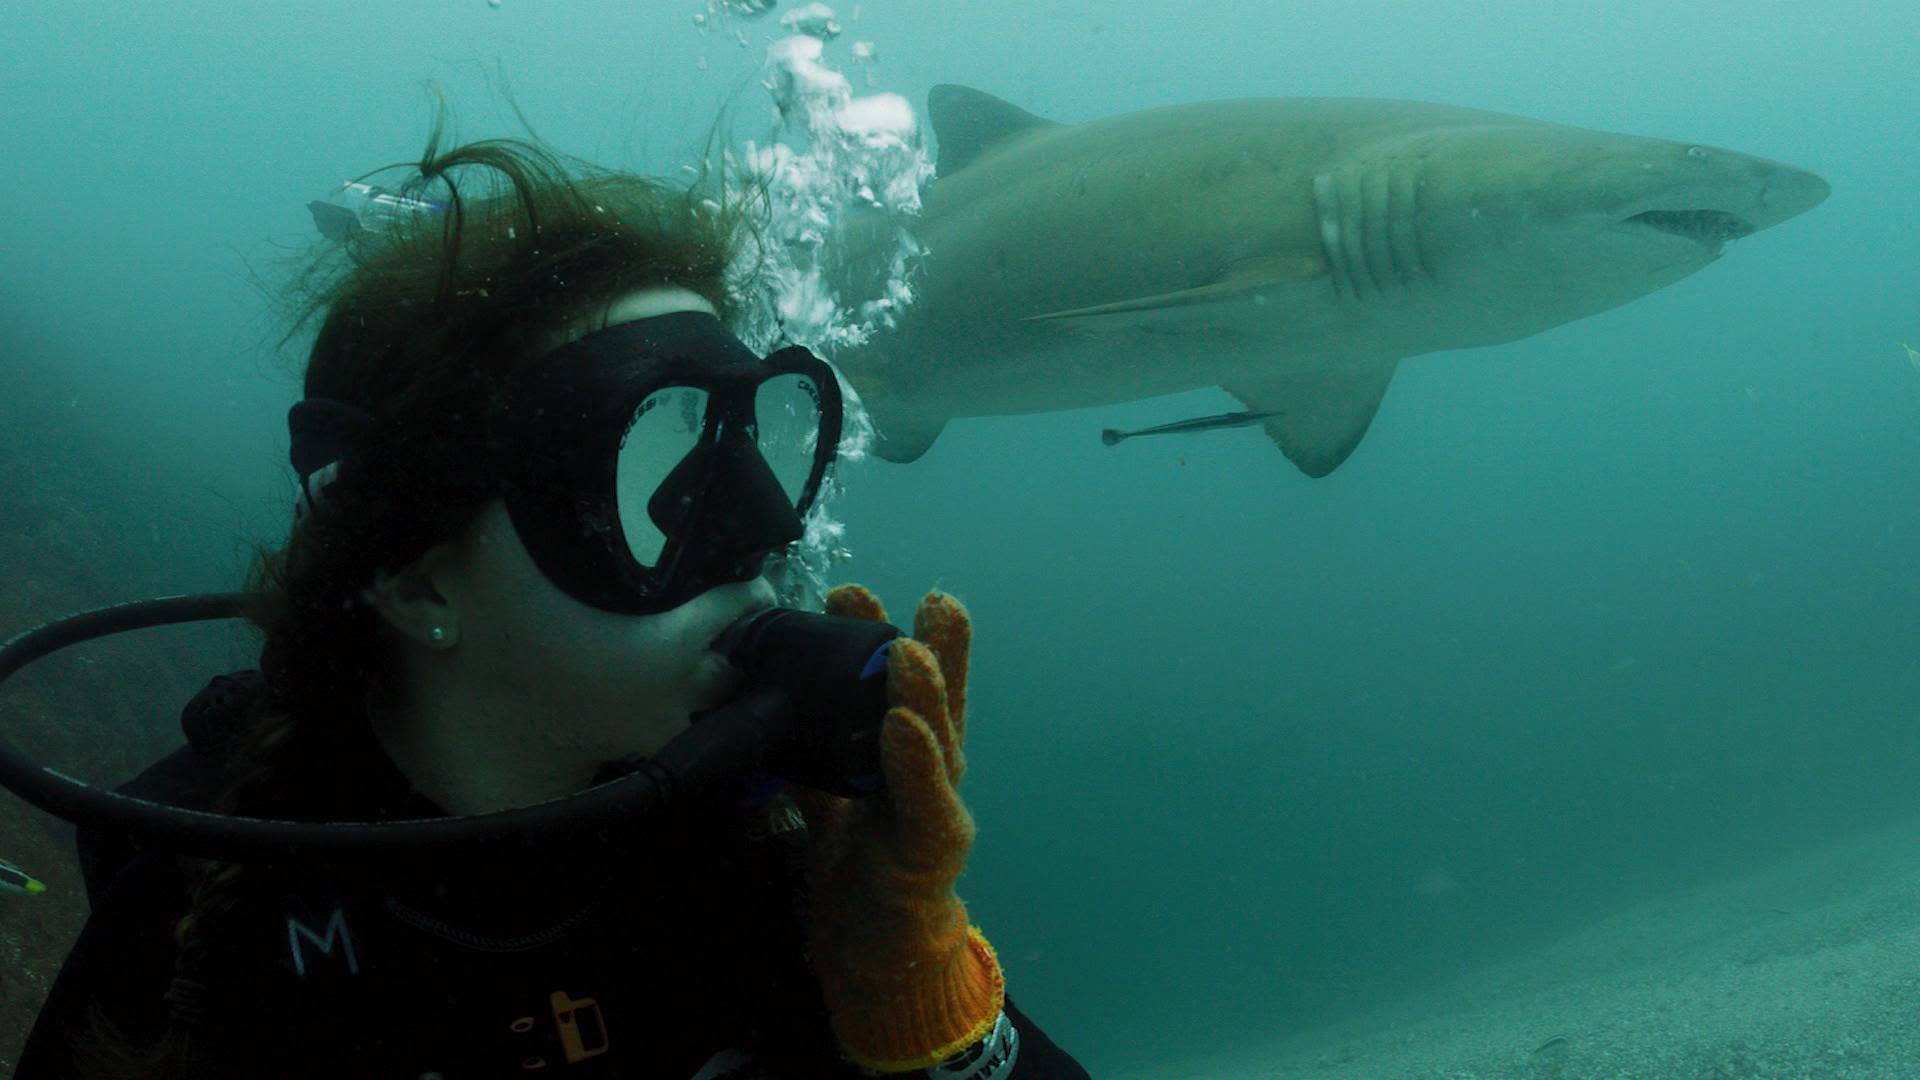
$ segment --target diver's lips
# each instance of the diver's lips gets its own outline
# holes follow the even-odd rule
[[[1624,220],[1630,223],[1634,222],[1693,241],[1717,252],[1724,243],[1747,236],[1757,231],[1754,225],[1735,214],[1718,210],[1695,209],[1691,210],[1653,210],[1635,214]]]

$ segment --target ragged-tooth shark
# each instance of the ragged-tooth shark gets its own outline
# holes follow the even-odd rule
[[[1309,476],[1325,476],[1349,456],[1365,432],[1402,357],[1509,342],[1625,303],[1685,277],[1719,258],[1724,244],[1808,211],[1829,193],[1822,178],[1793,167],[1711,147],[1595,131],[1466,108],[1377,99],[1254,99],[1178,105],[1077,124],[1053,123],[980,91],[946,84],[929,93],[928,112],[939,146],[938,173],[910,230],[925,252],[913,300],[893,328],[834,358],[864,401],[880,435],[876,452],[896,462],[918,458],[952,417],[1038,412],[1114,403],[1216,385],[1260,413],[1269,437]],[[842,287],[862,287],[857,242]]]

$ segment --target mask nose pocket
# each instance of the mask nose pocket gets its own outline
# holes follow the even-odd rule
[[[677,463],[647,502],[647,515],[665,535],[701,536],[702,569],[719,571],[765,552],[786,546],[801,537],[805,528],[780,481],[745,431],[728,426],[715,442],[703,443]],[[671,568],[682,573],[697,568],[683,566]]]
[[[577,600],[611,611],[640,615],[670,610],[714,585],[748,579],[759,572],[765,556],[799,540],[838,447],[843,414],[840,383],[829,366],[798,345],[757,358],[709,314],[680,311],[608,327],[555,350],[523,373],[492,423],[489,461],[527,551],[548,579]]]

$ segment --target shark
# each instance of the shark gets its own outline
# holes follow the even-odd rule
[[[1111,404],[1213,386],[1232,394],[1301,472],[1323,478],[1349,457],[1369,428],[1401,359],[1428,353],[1499,345],[1617,307],[1689,276],[1720,258],[1730,243],[1804,213],[1826,199],[1830,185],[1811,171],[1715,147],[1600,131],[1444,104],[1365,98],[1266,98],[1179,104],[1079,123],[1055,123],[978,89],[942,84],[926,100],[938,158],[918,216],[846,229],[838,288],[844,298],[874,288],[905,227],[919,252],[911,301],[888,327],[833,357],[873,420],[880,457],[909,462],[924,454],[952,418],[1056,411]]]

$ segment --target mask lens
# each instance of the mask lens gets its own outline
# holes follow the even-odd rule
[[[798,509],[813,471],[821,423],[821,391],[812,378],[797,372],[773,376],[758,387],[755,399],[756,441],[761,454],[791,503]]]
[[[617,502],[621,527],[633,557],[643,567],[652,568],[658,565],[668,537],[649,515],[649,502],[669,474],[693,450],[704,428],[708,394],[699,388],[675,386],[654,391],[640,404],[622,442],[616,468]]]

